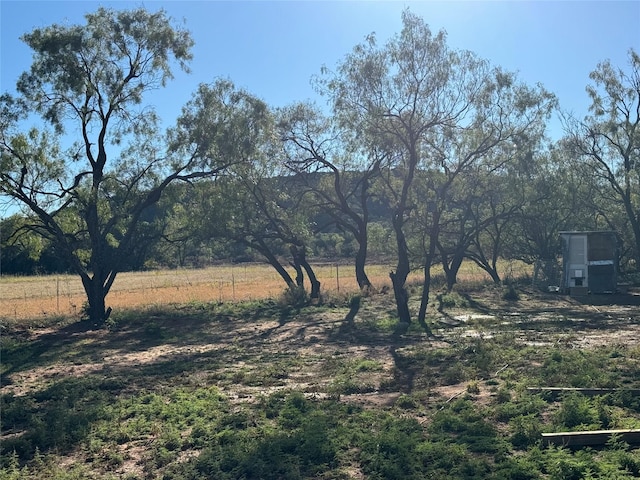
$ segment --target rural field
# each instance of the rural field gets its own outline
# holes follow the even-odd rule
[[[2,314],[2,414],[0,479],[485,479],[622,479],[640,476],[640,453],[633,433],[640,428],[640,297],[630,294],[594,303],[532,289],[529,280],[499,288],[471,276],[452,293],[434,291],[429,320],[435,336],[429,337],[414,323],[405,332],[397,329],[393,296],[381,292],[361,298],[347,288],[346,269],[337,292],[334,266],[328,267],[322,282],[331,288],[319,304],[290,306],[277,299],[281,291],[276,277],[259,277],[256,269],[236,267],[222,275],[216,268],[164,276],[164,272],[122,275],[121,292],[132,291],[103,329],[94,329],[66,312],[17,316],[15,312]],[[567,437],[559,441],[549,433],[618,431],[593,445],[569,447]],[[418,307],[419,287],[410,287],[412,310]],[[215,290],[222,281],[232,282],[232,292]],[[26,279],[12,279],[9,284],[21,288]],[[198,285],[210,296],[196,297]],[[186,277],[196,289],[187,294]],[[2,283],[4,303],[8,284]]]
[[[284,283],[271,266],[264,264],[240,264],[236,265],[222,265],[201,269],[158,270],[139,272],[127,272],[119,274],[107,299],[107,304],[115,308],[132,307],[178,303],[223,301],[228,302],[264,299],[277,297],[284,289]],[[78,315],[86,298],[78,275],[49,275],[33,277],[5,276],[0,277],[0,319],[23,319],[61,315]],[[348,265],[327,264],[314,267],[324,291],[339,293],[357,292],[357,287],[353,267]],[[388,274],[393,267],[385,265],[372,265],[367,271],[373,283],[379,286],[390,285]],[[463,269],[462,277],[468,280],[483,281],[488,277],[478,268],[470,264]],[[518,265],[518,274],[527,267]],[[420,277],[419,272],[414,278]]]

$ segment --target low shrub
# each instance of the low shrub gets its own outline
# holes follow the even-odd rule
[[[456,291],[451,291],[437,294],[436,298],[438,302],[439,306],[439,310],[446,308],[461,308],[468,307],[469,303],[467,299]]]
[[[309,295],[304,287],[293,286],[285,289],[280,297],[280,302],[282,305],[289,306],[295,308],[301,308],[305,306],[309,303]]]
[[[503,300],[508,301],[517,301],[520,299],[520,295],[516,289],[514,284],[511,282],[506,282],[503,286],[502,294],[501,296]]]

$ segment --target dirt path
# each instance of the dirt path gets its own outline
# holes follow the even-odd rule
[[[50,329],[32,329],[24,333],[35,344],[58,345],[59,351],[66,351],[71,345],[76,353],[53,362],[9,372],[10,383],[3,385],[0,392],[19,395],[61,378],[95,374],[109,376],[123,369],[142,369],[169,362],[189,361],[224,362],[224,381],[218,382],[230,397],[247,401],[257,395],[284,388],[293,388],[315,394],[326,392],[335,375],[328,366],[332,359],[346,360],[354,364],[361,360],[375,361],[375,369],[359,372],[359,381],[369,386],[371,391],[351,395],[353,401],[378,404],[393,401],[401,392],[380,392],[380,387],[390,380],[397,363],[397,351],[419,345],[435,348],[446,347],[455,335],[488,337],[494,334],[512,330],[523,345],[560,343],[577,348],[593,348],[603,344],[640,345],[640,311],[636,305],[597,306],[584,304],[569,298],[530,293],[516,303],[503,302],[491,291],[474,295],[475,307],[448,311],[440,320],[447,322],[456,321],[458,326],[441,331],[441,340],[429,339],[425,334],[392,340],[389,333],[362,328],[362,324],[393,316],[393,298],[389,295],[378,295],[365,301],[355,320],[360,326],[356,330],[345,323],[348,308],[338,308],[292,316],[285,321],[258,318],[254,321],[232,320],[207,322],[196,318],[150,317],[147,324],[124,325],[115,331],[85,330],[77,323],[61,331]],[[278,381],[259,383],[227,382],[226,378],[260,376],[261,360],[272,362],[279,359],[294,363],[294,368]],[[158,330],[159,340],[141,345],[136,343],[136,337],[149,336],[152,328]],[[465,387],[442,387],[438,394],[448,398]],[[193,375],[203,375],[203,369],[195,369]]]

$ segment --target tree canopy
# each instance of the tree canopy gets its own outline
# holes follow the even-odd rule
[[[109,315],[104,299],[127,259],[162,233],[152,221],[151,210],[169,184],[176,181],[190,181],[215,175],[238,160],[237,128],[247,127],[223,115],[218,107],[235,98],[230,84],[207,95],[200,91],[200,101],[188,106],[167,139],[157,133],[157,118],[152,107],[141,104],[146,92],[166,85],[175,67],[187,69],[193,41],[187,31],[174,26],[164,12],[150,13],[144,8],[122,12],[101,8],[95,13],[86,15],[86,25],[65,26],[55,25],[33,31],[22,38],[34,50],[34,60],[30,70],[22,75],[17,83],[20,98],[2,97],[3,120],[0,135],[2,147],[0,190],[24,206],[30,221],[29,228],[49,240],[81,278],[88,297],[88,316],[93,322],[103,322]],[[71,147],[63,148],[48,130],[22,130],[19,121],[27,110],[35,113],[58,134],[67,134],[72,140]],[[207,116],[212,106],[221,116]],[[232,112],[236,105],[232,100],[227,111]]]
[[[566,136],[555,143],[546,138],[547,119],[559,108],[557,99],[541,85],[526,85],[516,76],[469,51],[450,48],[445,31],[433,32],[424,20],[405,9],[402,30],[381,45],[373,33],[331,68],[324,67],[314,83],[327,100],[326,106],[301,102],[277,109],[224,78],[200,85],[166,132],[161,132],[153,105],[145,103],[148,92],[168,86],[176,69],[189,70],[193,38],[162,11],[97,9],[80,25],[53,25],[33,30],[21,37],[34,53],[31,66],[17,81],[17,94],[0,96],[0,194],[21,207],[20,213],[2,221],[2,262],[19,271],[66,269],[80,275],[87,295],[87,317],[99,324],[109,317],[106,299],[119,271],[165,260],[173,248],[183,264],[186,257],[257,255],[274,267],[289,290],[304,289],[305,274],[311,283],[311,297],[320,297],[320,287],[309,258],[325,252],[353,256],[358,286],[364,291],[376,290],[365,270],[371,254],[392,256],[390,277],[401,325],[412,321],[406,282],[411,270],[424,272],[418,321],[425,327],[433,265],[442,265],[448,289],[454,288],[462,261],[472,260],[496,282],[504,280],[497,267],[499,258],[518,258],[537,265],[556,261],[559,230],[608,228],[620,232],[623,264],[630,271],[640,265],[640,56],[630,49],[628,69],[604,61],[595,67],[586,90],[593,104],[582,121],[565,115]],[[27,126],[35,117],[38,127]]]

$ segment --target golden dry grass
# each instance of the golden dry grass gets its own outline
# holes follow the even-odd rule
[[[134,307],[180,303],[220,301],[225,302],[263,299],[277,297],[283,292],[284,283],[272,267],[264,264],[244,264],[215,266],[202,269],[186,269],[120,273],[106,299],[108,305],[114,307]],[[17,319],[79,314],[86,298],[79,277],[72,275],[53,275],[49,276],[21,277],[3,276],[0,280],[0,318]],[[324,292],[356,293],[357,289],[353,267],[349,265],[313,265]],[[373,284],[378,288],[390,284],[388,274],[393,267],[389,265],[372,265],[367,267],[367,272]],[[487,278],[483,271],[469,263],[461,272],[461,279],[481,281]],[[421,274],[416,272],[409,280],[420,280]]]

